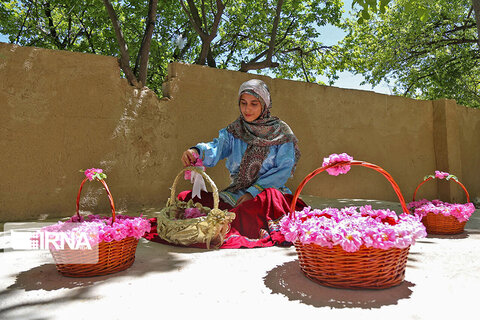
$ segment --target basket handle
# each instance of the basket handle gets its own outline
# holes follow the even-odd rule
[[[176,203],[176,187],[180,178],[185,171],[194,171],[202,175],[205,180],[209,183],[212,188],[213,191],[214,209],[218,209],[219,203],[219,197],[218,190],[215,184],[211,178],[201,169],[199,167],[189,166],[181,170],[176,177],[173,183],[171,190],[171,195],[167,202],[166,206],[170,206]]]
[[[454,180],[464,191],[466,195],[467,199],[467,203],[471,202],[470,201],[469,193],[468,192],[465,187],[461,182],[456,179],[451,179],[449,180]],[[420,183],[415,190],[413,196],[413,201],[415,201],[416,194],[420,187],[425,183],[430,180],[434,179],[434,177],[429,177]]]
[[[399,199],[404,213],[409,214],[404,198],[401,192],[399,187],[390,174],[382,168],[374,164],[362,161],[353,160],[351,161],[346,161],[338,162],[322,167],[316,169],[306,176],[297,188],[294,194],[291,204],[290,208],[290,212],[294,218],[295,212],[295,205],[300,194],[305,184],[315,176],[320,173],[330,168],[342,165],[357,165],[362,166],[373,169],[380,173],[389,181],[393,188],[396,194]]]
[[[107,194],[112,212],[112,226],[115,221],[115,208],[112,195],[105,181],[102,179],[103,180],[99,180],[103,185],[107,193]],[[80,195],[84,184],[88,179],[89,178],[85,178],[82,182],[79,189],[77,196],[76,205],[76,214],[79,219],[80,219],[79,208]]]

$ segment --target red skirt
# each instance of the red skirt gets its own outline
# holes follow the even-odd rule
[[[227,210],[235,213],[236,217],[232,223],[230,232],[226,236],[225,240],[221,248],[245,248],[268,247],[276,245],[281,246],[288,246],[292,244],[287,242],[280,231],[279,224],[280,219],[289,212],[290,204],[294,197],[290,194],[284,194],[278,190],[273,188],[267,188],[254,198],[250,200],[243,202],[238,206],[232,208],[231,206],[220,199],[219,208],[223,210]],[[194,201],[199,202],[204,206],[213,208],[213,197],[211,192],[202,191],[201,199],[195,198]],[[152,227],[152,231],[144,236],[148,240],[165,243],[156,233],[156,218],[151,219]],[[187,201],[191,199],[191,191],[183,191],[178,195],[178,199],[182,201]],[[307,205],[299,198],[296,204],[297,211],[302,209]]]

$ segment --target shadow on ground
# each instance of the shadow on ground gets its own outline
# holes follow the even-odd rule
[[[291,301],[299,301],[302,303],[316,307],[347,308],[362,308],[366,309],[379,308],[383,306],[397,304],[400,299],[409,299],[412,293],[411,287],[415,286],[413,283],[406,281],[395,287],[379,290],[360,290],[340,289],[332,288],[320,285],[308,279],[301,270],[297,260],[295,260],[276,267],[267,273],[264,278],[264,282],[267,287],[272,290],[272,293],[286,296]]]
[[[182,268],[188,261],[180,259],[175,255],[169,252],[169,246],[150,242],[142,238],[143,243],[137,247],[135,262],[129,269],[108,275],[80,278],[67,277],[63,276],[57,271],[54,263],[48,263],[37,266],[25,271],[18,273],[14,283],[5,289],[0,291],[0,299],[4,299],[8,297],[14,297],[23,292],[43,290],[50,292],[42,298],[27,302],[23,302],[19,301],[13,304],[0,309],[0,318],[5,320],[9,313],[28,312],[33,308],[51,304],[56,304],[69,303],[77,300],[86,301],[97,298],[91,296],[91,290],[94,285],[100,285],[112,281],[117,281],[122,278],[130,278],[141,277],[149,273],[162,273],[176,271]]]
[[[37,290],[42,290],[49,291],[61,289],[67,289],[91,286],[106,281],[111,278],[126,277],[139,277],[151,272],[160,273],[173,271],[178,269],[187,262],[178,258],[166,250],[171,250],[168,246],[147,242],[137,248],[136,257],[134,264],[129,269],[119,272],[107,275],[91,277],[78,277],[80,278],[62,276],[56,269],[55,264],[44,264],[22,272],[17,275],[15,283],[6,289],[22,289],[26,291]]]

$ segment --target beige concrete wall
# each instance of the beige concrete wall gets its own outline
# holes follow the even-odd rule
[[[304,177],[322,164],[324,157],[332,153],[348,152],[357,159],[374,163],[381,166],[393,175],[406,197],[410,199],[416,184],[436,167],[433,146],[433,110],[431,101],[420,101],[363,91],[342,89],[260,76],[271,88],[273,105],[272,112],[288,123],[299,139],[302,156],[294,177],[287,185],[294,191]],[[238,117],[237,94],[239,85],[254,75],[191,65],[171,64],[169,79],[165,85],[165,92],[172,97],[173,110],[186,126],[179,132],[179,152],[199,141],[209,141],[218,136],[218,130]],[[303,192],[329,198],[346,197],[396,200],[396,196],[388,181],[378,173],[370,169],[357,167],[349,175],[332,177],[325,173],[310,181]],[[219,187],[227,185],[228,178],[223,165],[210,171]],[[423,188],[424,196],[433,196],[436,190],[434,183]]]
[[[168,187],[174,154],[170,151],[175,147],[175,125],[168,114],[167,101],[160,101],[152,91],[134,89],[121,79],[116,58],[0,44],[0,145],[2,152],[0,159],[0,172],[2,179],[0,186],[0,220],[7,221],[30,218],[72,215],[74,211],[77,191],[83,176],[78,170],[93,167],[100,167],[106,169],[108,177],[107,181],[113,194],[117,208],[121,211],[144,205],[161,205]],[[87,184],[83,192],[81,209],[108,211],[107,197],[99,182]]]
[[[471,199],[480,199],[480,119],[479,115],[480,111],[478,110],[456,106],[455,110],[457,114],[459,133],[459,145],[461,157],[459,161],[461,163],[462,175],[462,182],[467,188]],[[461,193],[463,198],[463,192],[459,187],[455,185],[456,190]]]
[[[176,174],[181,170],[180,158],[182,151],[200,141],[209,141],[216,137],[219,130],[238,117],[237,92],[240,83],[256,75],[192,65],[172,63],[164,87],[165,98],[159,100],[151,90],[131,88],[121,77],[116,58],[16,46],[0,43],[0,146],[3,151],[0,157],[0,221],[15,221],[21,219],[70,215],[74,212],[76,193],[83,176],[77,170],[92,167],[106,168],[109,184],[119,211],[131,213],[143,208],[162,206],[169,194],[169,188]],[[289,123],[299,139],[302,156],[294,178],[287,184],[293,191],[306,174],[322,165],[323,157],[333,153],[347,152],[356,158],[380,165],[394,177],[408,201],[422,178],[436,169],[453,171],[473,193],[479,193],[480,181],[472,175],[479,163],[479,111],[458,106],[452,101],[421,101],[363,91],[342,89],[301,82],[260,77],[270,86],[273,104],[272,113]],[[380,174],[370,169],[355,167],[347,176],[331,177],[324,173],[314,178],[302,192],[328,198],[362,198],[395,200],[396,196],[389,184]],[[89,183],[82,197],[82,209],[109,212],[105,196],[99,184]],[[455,189],[445,191],[440,184],[430,183],[418,195],[431,198],[438,196],[462,199]],[[208,171],[220,189],[228,185],[228,175],[223,163]],[[183,183],[177,189],[187,188],[189,184]]]

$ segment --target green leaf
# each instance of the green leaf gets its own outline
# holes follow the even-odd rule
[[[451,174],[447,176],[446,179],[447,180],[453,179],[454,180],[458,181],[458,178],[454,175]]]
[[[370,15],[367,10],[363,10],[362,12],[362,16],[364,20],[368,20],[370,17]]]

